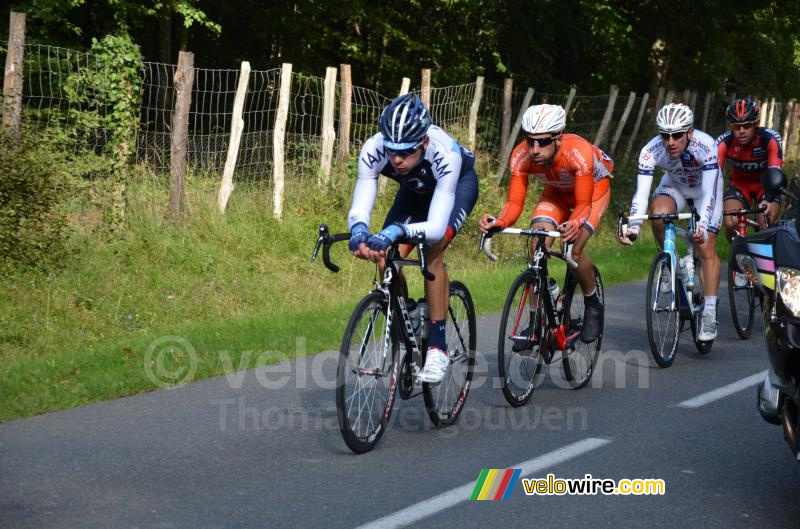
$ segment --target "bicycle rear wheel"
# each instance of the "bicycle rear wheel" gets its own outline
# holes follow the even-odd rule
[[[646,298],[646,320],[648,337],[652,354],[658,365],[663,368],[669,367],[673,361],[678,342],[680,329],[680,315],[678,301],[669,282],[671,271],[671,259],[669,254],[661,252],[654,259],[651,264],[648,279]],[[670,307],[675,300],[674,308]],[[666,280],[667,284],[662,284]]]
[[[436,385],[423,383],[423,397],[431,421],[437,426],[448,426],[455,422],[465,402],[473,375],[476,350],[476,314],[471,296],[465,285],[457,281],[450,281],[450,287],[448,316],[445,330],[450,364],[443,380]]]
[[[584,387],[591,379],[601,347],[603,334],[601,329],[601,335],[593,342],[587,344],[577,338],[572,341],[567,350],[562,353],[562,366],[565,377],[572,389],[578,389]],[[573,279],[570,283],[572,285],[569,292],[565,293],[564,301],[565,305],[564,309],[565,314],[569,314],[569,321],[567,327],[567,335],[571,336],[580,332],[583,324],[584,302],[583,290],[577,280]],[[605,303],[602,279],[599,271],[596,266],[592,268],[595,274],[595,287],[601,303]]]
[[[545,314],[543,297],[538,294],[547,295],[547,289],[541,289],[542,282],[540,278],[526,270],[516,278],[509,291],[501,317],[498,345],[498,369],[503,395],[512,406],[522,406],[530,399],[538,382],[543,360],[540,350],[545,332]]]
[[[362,453],[372,450],[383,434],[387,423],[391,415],[396,387],[399,357],[397,340],[385,333],[392,333],[387,324],[387,299],[379,292],[371,292],[359,302],[352,314],[346,329],[340,351],[337,374],[336,398],[339,427],[346,444],[353,452]]]
[[[753,329],[754,315],[755,295],[753,286],[747,278],[747,284],[743,286],[736,286],[735,281],[737,274],[735,270],[729,269],[728,276],[728,290],[730,307],[734,326],[739,336],[743,339],[748,339]]]

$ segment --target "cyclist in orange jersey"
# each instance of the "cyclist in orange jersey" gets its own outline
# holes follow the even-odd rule
[[[581,334],[581,340],[587,343],[597,340],[602,328],[603,306],[597,295],[592,260],[583,250],[588,240],[599,226],[600,220],[609,205],[613,162],[604,152],[579,136],[563,133],[567,115],[561,106],[544,104],[529,107],[523,116],[522,127],[527,137],[514,150],[510,159],[511,177],[508,199],[500,214],[495,217],[487,213],[482,216],[479,223],[482,233],[493,227],[504,228],[514,224],[521,215],[530,175],[546,184],[533,211],[531,226],[540,229],[558,229],[565,243],[574,243],[572,254],[578,266],[574,273],[585,295],[584,325]]]

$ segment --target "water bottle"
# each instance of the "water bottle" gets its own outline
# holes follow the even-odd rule
[[[548,278],[548,289],[550,293],[552,304],[555,310],[559,310],[558,304],[559,300],[560,288],[557,282],[552,278]]]
[[[692,290],[694,287],[695,277],[695,271],[693,255],[689,254],[682,259],[683,267],[685,271],[684,273],[686,280],[686,286],[688,290]]]
[[[415,300],[411,299],[407,299],[405,302],[407,310],[413,331],[418,340],[420,338],[421,322],[421,313],[419,305]]]
[[[430,330],[431,323],[430,320],[430,316],[427,303],[425,298],[420,298],[417,303],[417,305],[419,312],[419,331],[417,334],[421,340],[427,340]]]

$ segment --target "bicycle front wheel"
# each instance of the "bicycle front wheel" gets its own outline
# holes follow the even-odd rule
[[[546,333],[544,302],[540,292],[547,295],[547,289],[541,289],[542,282],[540,278],[527,271],[519,275],[513,283],[508,294],[501,317],[498,345],[498,369],[503,395],[512,406],[522,406],[530,399],[538,382],[543,360],[540,349]]]
[[[381,292],[372,292],[359,302],[351,316],[341,345],[337,375],[336,398],[339,427],[346,444],[354,452],[363,453],[373,449],[383,434],[391,414],[397,382],[398,344],[392,337],[387,321],[387,300]]]
[[[648,279],[646,298],[646,321],[648,337],[652,354],[658,365],[663,368],[669,367],[673,361],[678,342],[680,329],[680,316],[678,300],[674,293],[670,282],[671,266],[671,259],[669,254],[661,252],[654,259],[651,264]]]
[[[739,286],[736,285],[736,278],[737,274],[735,270],[729,269],[728,276],[728,290],[730,307],[734,326],[739,336],[743,339],[748,339],[753,329],[754,315],[755,295],[753,286],[750,281],[743,275],[739,276],[746,279],[746,284]]]
[[[450,281],[450,287],[448,317],[445,330],[450,364],[442,381],[436,385],[423,383],[423,396],[430,419],[437,426],[448,426],[455,422],[465,402],[473,375],[476,350],[476,314],[471,296],[465,285],[457,281]]]
[[[565,377],[572,389],[578,389],[584,387],[591,379],[602,344],[602,331],[596,341],[586,344],[578,338],[573,340],[567,350],[563,352],[562,365]],[[564,303],[569,305],[564,308],[565,314],[570,314],[566,333],[570,336],[581,332],[584,312],[584,299],[583,292],[578,281],[574,279],[570,282],[573,286],[572,292],[565,293]],[[595,275],[595,286],[600,302],[605,304],[603,283],[597,266],[593,267]]]

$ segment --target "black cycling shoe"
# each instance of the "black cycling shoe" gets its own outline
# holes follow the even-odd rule
[[[514,338],[513,341],[512,351],[516,353],[531,350],[533,346],[533,342],[530,337],[531,335],[531,328],[530,326],[522,332],[520,338]]]
[[[585,343],[590,343],[596,340],[602,334],[602,329],[604,310],[603,304],[598,301],[593,303],[587,302],[584,309],[583,325],[580,337],[581,341]]]

